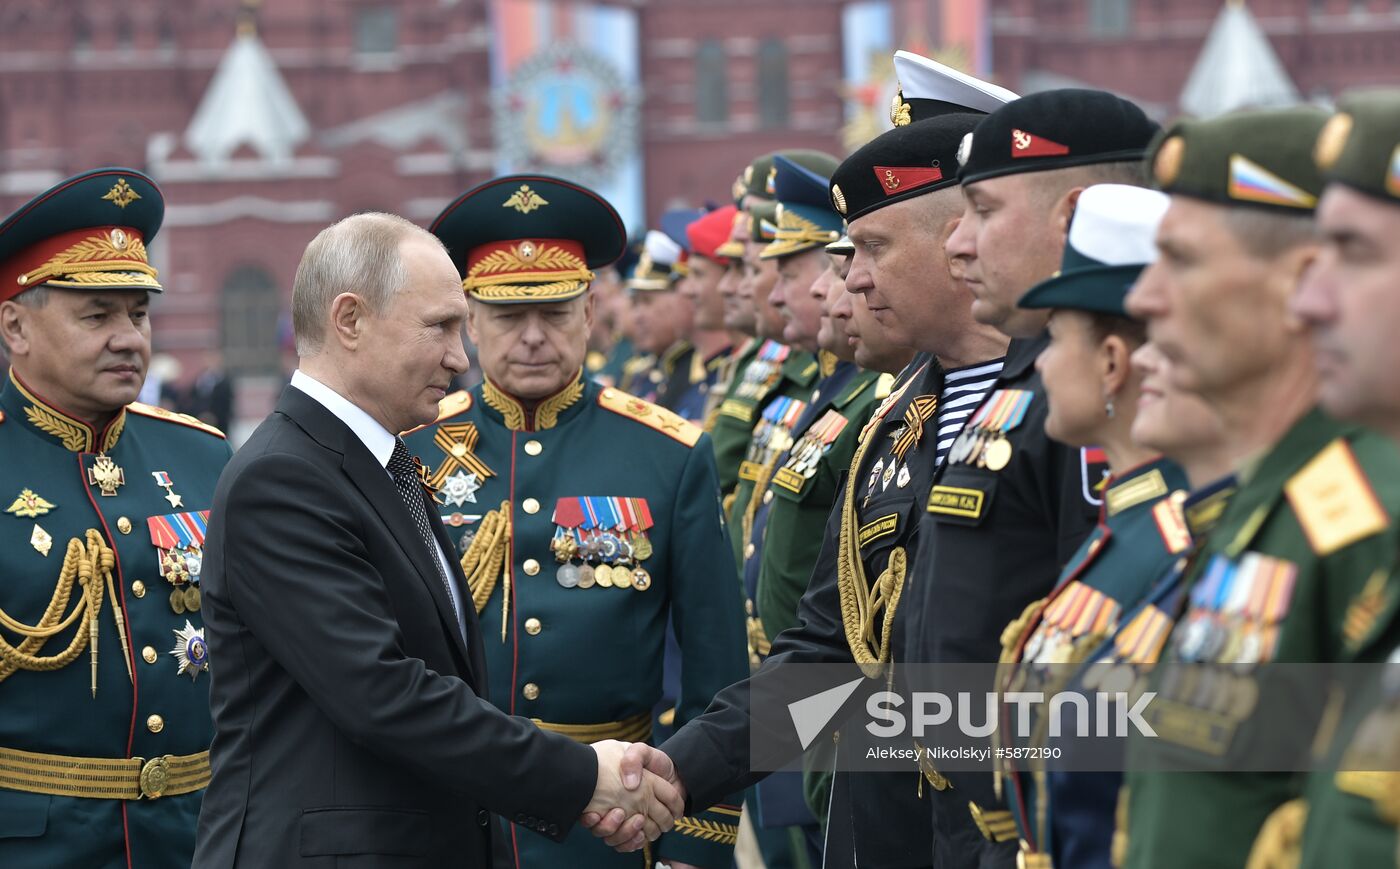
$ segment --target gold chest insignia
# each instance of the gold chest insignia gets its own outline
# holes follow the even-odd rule
[[[115,496],[118,488],[125,484],[124,471],[107,455],[98,455],[95,459],[93,464],[88,470],[88,484],[97,487],[103,497]]]
[[[21,518],[33,518],[46,514],[57,507],[26,487],[5,511]]]

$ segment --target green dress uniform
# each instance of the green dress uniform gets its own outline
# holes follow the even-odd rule
[[[1262,690],[1275,690],[1256,681],[1255,668],[1268,662],[1301,663],[1346,660],[1347,642],[1344,615],[1377,570],[1390,567],[1396,551],[1391,517],[1400,515],[1400,459],[1391,443],[1372,432],[1338,423],[1315,410],[1302,417],[1241,481],[1183,581],[1188,596],[1161,661],[1202,665],[1165,680],[1159,666],[1147,682],[1158,695],[1145,717],[1159,736],[1153,740],[1131,738],[1127,792],[1126,867],[1170,865],[1243,866],[1264,820],[1278,807],[1302,794],[1302,777],[1291,773],[1238,772],[1237,758],[1259,740],[1271,724],[1250,716]],[[1248,599],[1272,600],[1270,607],[1223,612],[1224,601]],[[1224,723],[1203,739],[1196,724],[1204,720]],[[1177,760],[1195,771],[1157,772]]]
[[[757,359],[762,348],[770,342],[754,338],[748,341],[731,362],[728,380],[722,396],[707,416],[704,427],[711,436],[714,447],[722,495],[728,496],[738,483],[738,470],[747,450],[754,424],[755,387],[751,380],[765,381],[775,373],[766,362],[761,369],[750,374],[749,370]]]
[[[765,488],[774,471],[777,457],[794,443],[792,429],[810,401],[819,375],[819,365],[815,356],[804,351],[795,351],[785,345],[767,348],[774,351],[777,375],[755,403],[753,413],[755,423],[743,460],[740,464],[734,496],[726,508],[736,566],[741,566],[752,550],[747,542],[757,504],[752,502],[754,492]],[[758,361],[763,361],[765,355],[761,350]],[[752,363],[748,371],[755,371]]]
[[[717,691],[745,674],[738,577],[726,565],[727,540],[718,503],[718,484],[708,438],[699,427],[656,405],[576,376],[561,391],[528,406],[490,380],[443,400],[437,422],[404,436],[410,451],[423,460],[426,482],[436,488],[445,527],[457,543],[484,638],[488,670],[486,697],[501,709],[587,743],[609,739],[644,741],[651,735],[653,707],[662,693],[662,653],[669,616],[686,662],[676,717],[682,722],[700,713]],[[527,304],[547,298],[576,298],[585,291],[593,269],[622,247],[622,226],[613,209],[589,190],[542,175],[490,181],[452,204],[431,227],[459,262],[466,290],[478,304]],[[732,798],[677,822],[675,829],[641,852],[620,855],[580,827],[559,844],[511,825],[505,837],[514,867],[648,867],[658,858],[728,869],[737,833],[739,802]],[[518,253],[526,244],[533,256],[516,277],[493,274],[490,285],[477,280],[496,250]],[[497,216],[523,184],[549,207]],[[539,262],[552,262],[562,273],[541,276]],[[615,238],[588,235],[614,225]]]
[[[1349,661],[1384,667],[1362,669],[1337,695],[1346,702],[1328,749],[1327,764],[1312,776],[1306,795],[1306,825],[1301,831],[1301,866],[1311,869],[1335,866],[1400,866],[1400,705],[1400,570],[1393,566],[1388,573],[1375,573],[1348,607],[1343,620]],[[1346,96],[1319,135],[1313,155],[1328,185],[1343,185],[1400,209],[1400,163],[1395,156],[1400,146],[1400,92],[1393,89]],[[1261,834],[1261,846],[1280,848],[1280,843],[1265,843]]]
[[[589,742],[610,738],[644,741],[650,735],[652,707],[661,695],[662,647],[669,612],[685,660],[677,716],[680,723],[702,712],[715,691],[744,675],[739,601],[731,574],[715,565],[726,540],[718,515],[716,476],[704,433],[665,410],[612,389],[578,381],[531,411],[489,382],[443,400],[444,414],[434,425],[405,437],[410,450],[434,468],[444,523],[458,539],[486,642],[491,701],[504,710],[534,719],[542,726]],[[683,819],[656,846],[657,855],[717,868],[728,865],[737,824],[736,803]],[[581,828],[560,845],[527,833],[515,833],[511,841],[522,866],[641,866],[639,855],[618,855]]]
[[[1315,409],[1299,419],[1277,443],[1238,474],[1240,485],[1182,583],[1186,599],[1161,661],[1194,666],[1155,668],[1147,685],[1158,694],[1144,717],[1159,735],[1153,740],[1131,737],[1126,797],[1126,865],[1243,865],[1272,812],[1301,796],[1307,779],[1294,773],[1238,772],[1264,746],[1304,754],[1309,745],[1282,744],[1271,706],[1287,693],[1292,730],[1310,737],[1325,719],[1304,694],[1324,687],[1262,664],[1342,662],[1355,653],[1348,640],[1346,614],[1376,572],[1388,569],[1394,561],[1394,517],[1400,514],[1400,456],[1390,442],[1357,426],[1342,425]],[[1159,189],[1243,213],[1250,209],[1306,218],[1324,186],[1313,153],[1327,115],[1311,107],[1238,113],[1214,120],[1177,122],[1156,143],[1149,164]]]
[[[201,795],[209,777],[208,750],[212,736],[199,584],[204,527],[217,477],[231,455],[222,433],[192,418],[133,402],[98,431],[32,390],[13,369],[0,392],[0,690],[0,864],[7,867],[172,868],[190,866]],[[103,169],[71,179],[37,198],[0,227],[0,267],[10,288],[47,285],[51,290],[161,290],[144,251],[161,220],[161,193],[149,179],[129,169]]]

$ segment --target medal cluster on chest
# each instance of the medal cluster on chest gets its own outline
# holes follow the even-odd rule
[[[652,577],[643,564],[653,553],[652,543],[647,533],[654,523],[646,498],[602,496],[578,496],[558,499],[552,519],[556,529],[550,546],[557,563],[556,580],[564,588],[617,588],[644,591],[651,587]]]

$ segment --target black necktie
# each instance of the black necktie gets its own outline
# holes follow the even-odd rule
[[[415,464],[410,457],[406,446],[401,438],[395,438],[395,446],[386,467],[394,481],[397,490],[403,500],[427,550],[429,556],[448,595],[457,623],[461,626],[462,620],[452,593],[449,578],[444,572],[443,566],[438,554],[438,546],[430,527],[424,502],[424,494]]]

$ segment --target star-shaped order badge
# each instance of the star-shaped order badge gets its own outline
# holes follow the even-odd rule
[[[445,504],[453,506],[463,506],[466,502],[476,503],[475,493],[481,488],[481,481],[476,474],[459,470],[446,479],[440,491]]]
[[[203,627],[195,628],[188,619],[184,628],[172,631],[177,639],[177,643],[169,653],[177,659],[179,665],[177,675],[189,674],[192,680],[196,682],[199,673],[208,670],[209,658]]]

